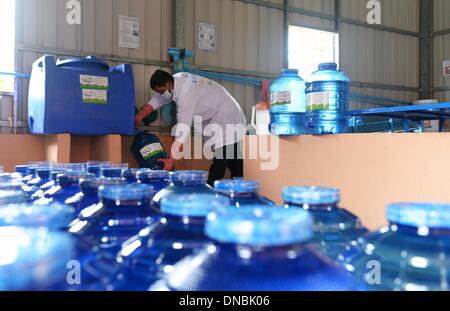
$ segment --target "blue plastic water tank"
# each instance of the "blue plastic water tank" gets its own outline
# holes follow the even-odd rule
[[[365,237],[363,241],[339,258],[343,266],[359,280],[365,283],[368,290],[393,291],[447,291],[450,283],[450,263],[448,259],[450,255],[450,205],[419,203],[401,203],[390,205],[387,210],[387,218],[389,222],[389,226],[381,229]]]
[[[252,208],[238,209],[221,209],[209,215],[205,228],[206,235],[215,241],[214,245],[209,245],[196,254],[188,257],[175,265],[170,275],[163,282],[153,285],[152,290],[168,289],[178,291],[328,291],[341,291],[354,290],[358,288],[351,278],[342,270],[336,266],[332,262],[316,253],[305,244],[312,236],[312,218],[306,211],[299,209],[285,209],[278,207],[256,206]]]
[[[204,171],[197,171],[176,171],[170,173],[169,178],[170,183],[168,186],[161,190],[154,196],[153,201],[155,208],[160,209],[160,201],[162,198],[170,196],[174,194],[178,195],[182,194],[205,193],[216,194],[215,190],[207,184],[208,176],[208,172]]]
[[[264,197],[259,194],[260,184],[258,181],[252,181],[236,179],[231,180],[221,180],[215,182],[215,187],[216,191],[230,198],[232,204],[238,208],[247,206],[252,205],[269,205],[271,206],[276,205],[272,201]]]
[[[315,135],[347,133],[349,128],[349,116],[348,112],[349,108],[350,92],[350,80],[345,74],[337,69],[337,64],[333,63],[322,63],[306,82],[306,93],[307,101],[305,119],[305,128],[307,133]]]
[[[270,127],[270,131],[273,135],[284,136],[305,134],[304,127],[304,114],[306,110],[305,83],[303,79],[298,74],[298,70],[290,69],[284,69],[279,77],[270,84],[270,102],[271,106],[270,111],[271,120]]]
[[[84,59],[55,60],[54,57],[46,55],[37,60],[33,65],[29,88],[28,119],[30,132],[34,134],[51,134],[66,133],[82,135],[105,135],[110,134],[133,135],[134,130],[135,91],[133,74],[131,65],[125,64],[112,68],[105,62],[91,56]]]
[[[210,212],[230,205],[229,199],[223,196],[219,197],[211,194],[194,194],[190,195],[181,195],[163,199],[161,205],[161,211],[164,217],[155,225],[142,230],[139,234],[123,244],[117,259],[121,265],[122,281],[118,283],[116,290],[147,290],[158,278],[163,278],[173,265],[185,257],[200,249],[210,241],[204,233],[204,228],[206,217]]]
[[[309,244],[313,245],[316,249],[336,261],[339,254],[345,252],[348,248],[357,243],[358,239],[368,233],[367,229],[363,227],[359,218],[348,211],[339,207],[340,197],[340,190],[333,188],[309,187],[288,187],[283,190],[282,197],[287,208],[299,208],[309,211],[313,217],[314,223],[313,229],[314,235]]]
[[[136,134],[135,139],[131,147],[131,152],[134,158],[138,164],[141,168],[148,168],[154,170],[161,170],[165,165],[157,160],[163,159],[167,159],[168,155],[163,146],[160,140],[156,135],[149,133],[140,131]]]

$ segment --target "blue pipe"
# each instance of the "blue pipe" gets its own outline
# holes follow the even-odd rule
[[[14,72],[0,72],[0,75],[5,76],[12,76],[17,78],[28,79],[31,77],[31,74],[18,73]]]

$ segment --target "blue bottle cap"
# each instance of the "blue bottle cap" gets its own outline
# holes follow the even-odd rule
[[[35,227],[45,227],[54,230],[65,229],[76,217],[76,210],[70,206],[57,203],[52,203],[47,205],[21,204],[13,204],[0,208],[0,226]]]
[[[51,232],[44,228],[0,227],[0,248],[2,251],[2,255],[0,259],[0,291],[41,290],[46,290],[47,286],[51,286],[64,279],[67,273],[66,263],[74,258],[74,241],[68,234],[61,232]]]
[[[223,243],[228,243],[258,246],[280,246],[301,243],[310,240],[313,234],[312,227],[312,218],[308,212],[302,209],[284,209],[280,207],[254,206],[244,209],[221,209],[208,215],[205,231],[210,238]]]
[[[298,76],[299,72],[298,69],[293,69],[285,68],[287,69],[282,69],[282,75],[293,75]]]
[[[241,180],[237,179],[232,179],[234,180],[224,180],[216,181],[214,186],[217,191],[224,192],[229,194],[238,193],[251,193],[258,192],[260,188],[260,182],[256,181]]]
[[[23,176],[27,175],[28,170],[28,166],[26,165],[19,165],[15,167],[16,172],[21,174]]]
[[[27,201],[27,197],[23,191],[5,190],[0,190],[0,206],[11,204],[23,203]]]
[[[22,175],[19,173],[0,173],[0,189],[5,190],[19,190],[21,189],[22,181]]]
[[[122,175],[123,168],[117,167],[102,167],[101,170],[102,175],[105,177],[121,177]]]
[[[65,185],[70,185],[75,184],[73,185],[78,185],[80,179],[93,178],[96,176],[93,174],[87,173],[80,171],[76,171],[74,172],[66,172],[62,174],[57,176],[57,181],[60,185],[64,186]]]
[[[37,166],[29,166],[28,169],[28,175],[35,176],[38,168]]]
[[[113,186],[100,186],[99,191],[99,195],[100,199],[118,200],[127,201],[137,201],[141,200],[152,199],[154,195],[154,189],[151,185],[137,184],[131,184],[133,185]]]
[[[318,70],[337,70],[337,64],[332,62],[326,62],[328,63],[323,63],[319,64],[318,68],[320,69]]]
[[[136,175],[138,180],[142,180],[143,179],[147,180],[151,179],[160,180],[168,180],[169,178],[169,173],[168,171],[154,170],[156,171],[147,170],[145,171],[138,171]]]
[[[42,179],[49,179],[50,177],[50,169],[48,168],[39,168],[37,171],[37,176]]]
[[[187,195],[173,195],[166,197],[161,200],[161,209],[162,213],[169,215],[179,216],[198,217],[205,217],[211,212],[219,208],[224,208],[230,206],[230,202],[229,198],[222,196],[218,196],[211,194],[189,194]]]
[[[445,204],[423,203],[398,203],[389,205],[387,209],[387,217],[390,222],[393,223],[406,226],[418,227],[426,227],[434,229],[450,229],[450,205]]]
[[[79,184],[82,191],[98,191],[98,190],[102,185],[106,186],[121,185],[125,185],[127,181],[122,178],[82,178],[84,179],[80,179]]]
[[[57,178],[58,176],[63,174],[67,172],[68,171],[63,170],[60,170],[56,171],[52,171],[51,174],[51,179],[55,181],[57,181]]]
[[[339,189],[333,188],[311,187],[286,187],[283,191],[282,195],[282,199],[288,203],[301,204],[309,204],[313,205],[318,204],[329,204],[338,203],[340,200],[340,193]]]
[[[206,183],[208,179],[208,172],[204,171],[190,170],[186,170],[188,171],[179,171],[171,172],[169,176],[170,181],[172,182],[187,183],[187,184],[193,182],[202,182]]]

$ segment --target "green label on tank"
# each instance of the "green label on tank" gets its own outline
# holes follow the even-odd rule
[[[88,89],[83,89],[82,92],[82,102],[86,104],[107,104],[107,92],[106,90]]]
[[[159,143],[155,143],[148,145],[141,149],[140,152],[144,159],[144,160],[148,160],[148,159],[157,155],[160,154],[164,153],[164,150],[161,144]]]
[[[279,91],[281,92],[277,92],[271,93],[271,99],[270,104],[273,106],[288,105],[292,103],[291,92],[289,91]]]
[[[83,89],[107,90],[109,86],[109,81],[107,77],[99,76],[84,75],[80,75],[80,87]]]
[[[330,92],[317,92],[313,93],[309,93],[307,96],[307,105],[306,110],[309,111],[324,110],[328,110],[330,106],[330,99],[331,95]]]

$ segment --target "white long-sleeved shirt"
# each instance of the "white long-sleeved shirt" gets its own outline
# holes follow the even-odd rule
[[[224,146],[228,145],[232,145],[242,140],[246,133],[246,118],[241,108],[237,102],[223,86],[209,79],[189,73],[182,72],[174,75],[174,84],[173,99],[176,103],[178,124],[175,133],[176,138],[184,143],[184,139],[188,134],[181,130],[182,127],[191,129],[194,125],[194,130],[204,136],[210,137],[212,143],[213,149],[219,149]],[[160,94],[156,94],[152,98],[149,103],[155,111],[170,102],[164,99]],[[222,134],[216,132],[214,125],[222,130]],[[213,132],[207,130],[209,125],[209,130],[213,129]]]

